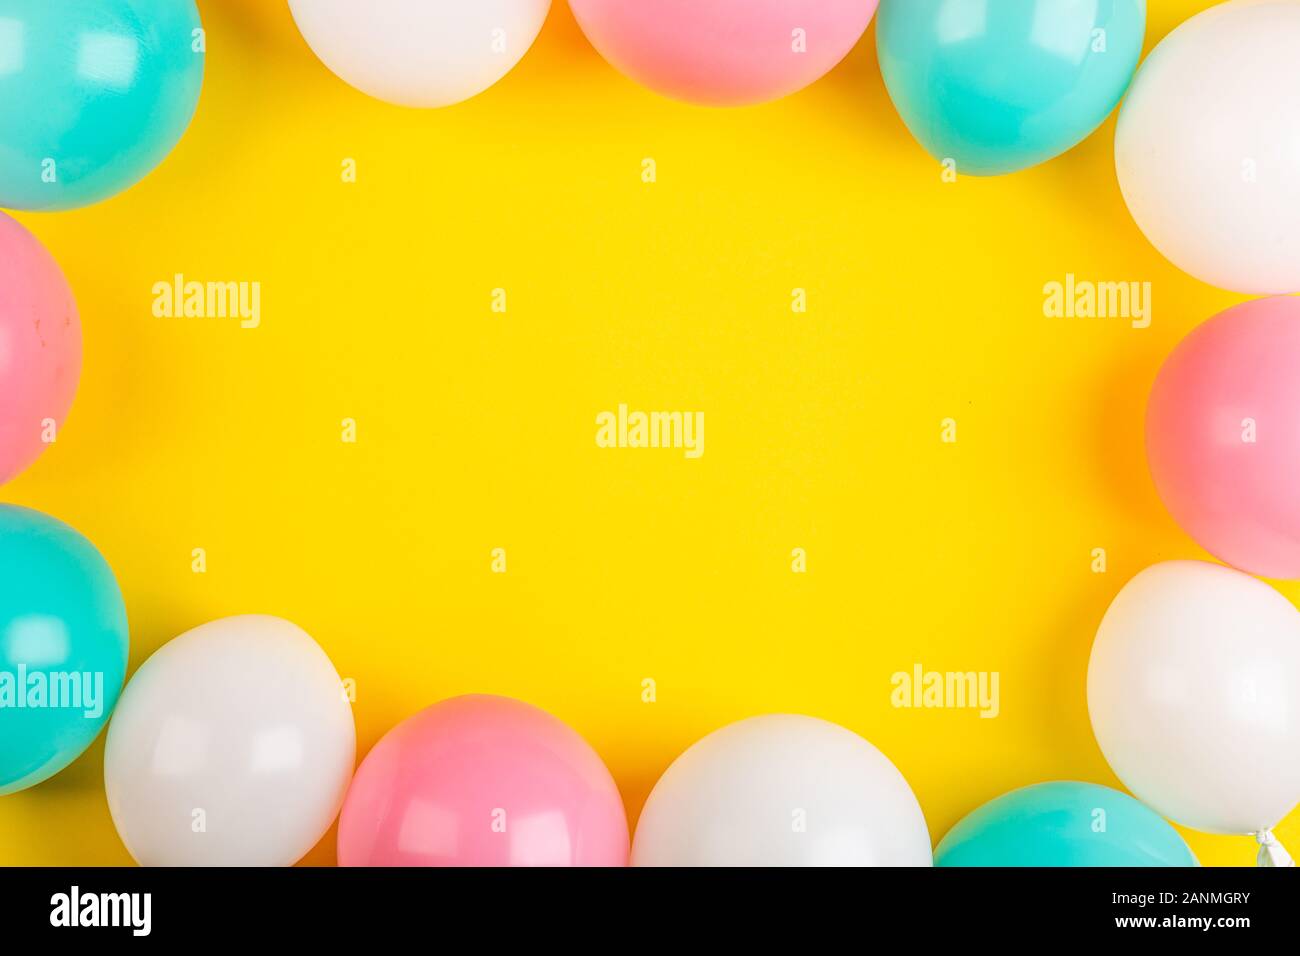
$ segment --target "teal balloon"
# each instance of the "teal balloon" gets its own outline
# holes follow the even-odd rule
[[[28,210],[62,210],[89,205],[114,195],[139,181],[165,158],[184,133],[196,109],[204,71],[202,26],[194,0],[0,0],[0,207]]]
[[[954,160],[957,174],[996,175],[1028,168],[1067,151],[1092,133],[1115,108],[1133,77],[1144,44],[1146,0],[882,0],[877,19],[877,47],[881,70],[891,98],[913,136],[939,161]]]
[[[967,815],[948,832],[935,851],[935,866],[956,867],[1179,867],[1199,865],[1190,848],[1172,826],[1152,810],[1124,793],[1092,783],[1052,782],[1025,787],[996,798]]]
[[[66,524],[34,510],[0,504],[0,796],[36,785],[60,771],[87,749],[107,721],[123,686],[128,656],[127,618],[121,592],[108,564],[88,540]]]

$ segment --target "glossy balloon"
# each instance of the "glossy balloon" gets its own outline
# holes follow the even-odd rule
[[[544,711],[517,700],[473,694],[440,702],[403,721],[377,743],[359,767],[341,814],[338,838],[338,861],[342,866],[624,866],[628,857],[628,830],[624,807],[617,786],[599,756],[573,729]]]
[[[1162,815],[1195,829],[1226,834],[1257,833],[1278,823],[1300,800],[1300,611],[1268,584],[1229,568],[1199,561],[1173,561],[1148,567],[1125,585],[1106,612],[1093,645],[1088,673],[1088,706],[1095,736],[1112,769],[1129,790]]]
[[[1145,32],[1146,0],[882,0],[877,29],[878,61],[891,98],[911,133],[936,159],[954,161],[957,174],[994,175],[1026,169],[1068,151],[1095,130],[1117,105],[1137,67]]]
[[[1114,146],[1119,185],[1134,219],[1153,245],[1180,269],[1210,284],[1244,293],[1267,294],[1300,292],[1300,83],[1300,4],[1290,0],[1254,0],[1220,4],[1191,17],[1166,36],[1144,62],[1121,111]]]
[[[1177,522],[1206,550],[1239,569],[1270,578],[1300,579],[1300,380],[1300,299],[1281,297],[1246,302],[1225,311],[1192,331],[1168,356],[1154,384],[1147,409],[1146,438],[1149,466],[1160,496]]]
[[[1158,814],[1126,794],[1094,783],[1052,782],[1025,787],[1000,796],[968,814],[949,831],[935,851],[936,867],[1181,867],[1198,865],[1196,858],[1181,836]]]
[[[184,133],[197,107],[204,67],[200,18],[193,0],[0,0],[0,207],[36,210],[71,209],[104,200],[139,181],[164,159]]]
[[[80,374],[82,347],[80,324],[74,297],[56,261],[22,225],[0,212],[0,485],[13,478],[36,460],[57,436],[73,401]]]
[[[45,781],[76,759],[93,742],[117,702],[127,666],[128,634],[125,606],[112,570],[92,544],[74,529],[40,512],[11,505],[0,505],[0,795],[12,793]]]
[[[153,866],[290,866],[306,854],[328,830],[338,812],[355,763],[355,732],[350,704],[333,664],[312,638],[294,624],[276,617],[249,615],[221,619],[196,627],[165,644],[136,671],[124,693],[107,735],[104,772],[109,809],[121,839],[138,864]]]
[[[738,106],[764,102],[794,93],[825,75],[848,54],[864,33],[877,6],[877,0],[654,0],[570,0],[570,5],[584,33],[600,53],[621,72],[653,90],[684,101],[715,106]]]
[[[310,48],[331,71],[353,87],[378,99],[409,107],[442,107],[468,99],[492,86],[514,68],[536,39],[549,11],[551,0],[462,0],[453,3],[422,0],[288,0],[295,22]]]
[[[795,715],[769,715],[742,720],[710,734],[687,749],[663,774],[648,798],[637,827],[632,856],[635,866],[929,866],[932,862],[929,835],[921,808],[903,776],[879,750],[846,728],[815,718]]]

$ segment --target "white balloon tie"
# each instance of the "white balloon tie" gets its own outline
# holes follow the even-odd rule
[[[1258,867],[1295,867],[1295,861],[1276,838],[1270,829],[1263,829],[1254,834],[1260,847],[1256,862]]]

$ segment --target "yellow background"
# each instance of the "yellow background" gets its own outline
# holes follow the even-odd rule
[[[167,639],[214,617],[251,611],[284,615],[309,630],[356,686],[360,753],[402,718],[445,696],[484,691],[526,698],[572,723],[608,761],[634,819],[657,776],[690,743],[726,722],[762,712],[799,711],[837,721],[875,742],[905,774],[921,801],[935,842],[968,810],[1018,785],[1063,777],[1117,785],[1090,733],[1084,694],[1089,644],[1108,602],[1130,575],[1158,560],[1204,555],[1162,510],[1146,471],[1142,445],[1143,404],[1160,361],[1190,328],[1239,299],[1181,274],[1149,246],[1127,214],[1114,179],[1113,120],[1070,154],[1021,175],[948,184],[896,117],[877,71],[873,28],[844,64],[810,89],[773,105],[723,112],[668,102],[622,78],[588,46],[562,0],[521,65],[486,94],[447,110],[414,112],[369,99],[334,77],[307,49],[281,0],[206,0],[207,74],[197,118],[174,154],[141,185],[92,209],[20,216],[62,263],[83,313],[85,365],[77,402],[56,446],[0,495],[65,519],[94,541],[117,571],[132,622],[132,670]],[[0,803],[0,863],[127,864],[102,794],[102,738],[69,771]],[[594,415],[625,401],[633,408],[705,411],[706,455],[597,449]],[[235,321],[153,318],[152,285],[180,272],[190,279],[262,282],[262,327],[243,331]],[[890,676],[919,662],[931,670],[999,670],[1002,714],[892,708]],[[1066,276],[1154,283],[1154,324],[1044,318],[1042,287]],[[1253,863],[1253,840],[1185,833],[1204,864]],[[1152,0],[1147,48],[1210,0]],[[1300,845],[1300,816],[1293,814],[1278,837]],[[508,573],[490,573],[490,550],[507,549]],[[508,290],[508,314],[489,311],[495,287]],[[808,313],[791,313],[793,288],[808,289]],[[939,441],[944,417],[957,419],[957,444]],[[808,574],[791,573],[794,547],[807,549]],[[307,861],[334,861],[332,833]],[[356,445],[339,440],[345,417],[358,421]],[[657,160],[658,183],[640,181],[645,157]],[[1108,572],[1092,573],[1092,550],[1107,549]],[[208,573],[190,571],[196,547],[207,549]],[[642,703],[642,679],[657,681],[658,702]],[[347,157],[358,162],[358,183],[340,181]]]

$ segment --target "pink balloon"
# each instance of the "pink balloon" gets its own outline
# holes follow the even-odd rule
[[[571,8],[588,39],[607,60],[627,76],[663,94],[686,101],[717,106],[732,106],[766,102],[800,90],[826,74],[847,55],[864,33],[878,4],[875,0],[615,0],[570,0]]]
[[[80,325],[74,297],[56,261],[20,223],[0,212],[0,485],[10,480],[35,461],[62,424],[72,404],[80,374],[82,349]]]
[[[376,743],[355,774],[340,815],[337,862],[342,866],[626,866],[629,853],[629,834],[624,806],[613,778],[595,751],[568,725],[534,706],[504,697],[473,695],[442,701],[405,720]]]
[[[1147,409],[1146,439],[1150,468],[1161,497],[1177,522],[1206,550],[1232,566],[1263,577],[1300,579],[1300,298],[1276,297],[1245,302],[1220,314],[1195,329],[1170,354],[1156,380]]]

